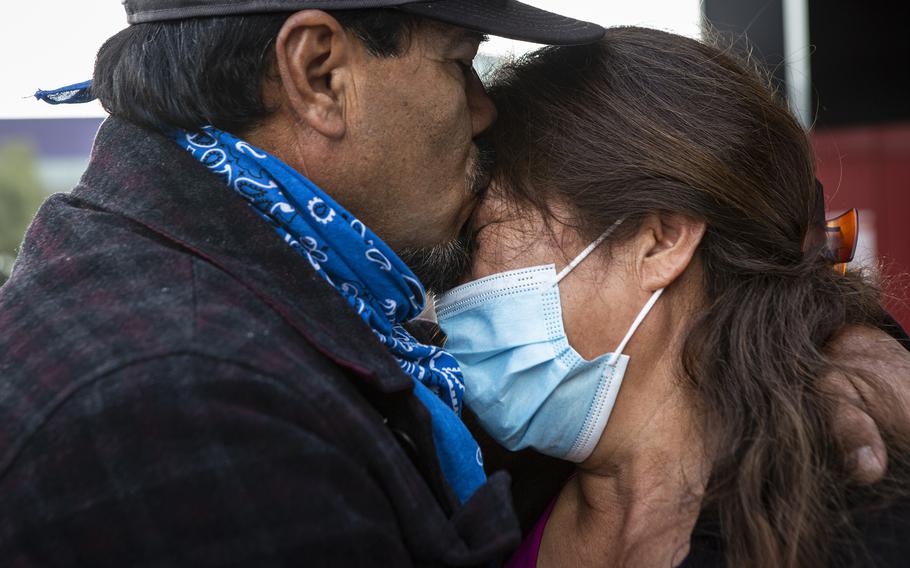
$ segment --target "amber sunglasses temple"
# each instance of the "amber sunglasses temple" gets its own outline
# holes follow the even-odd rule
[[[841,274],[846,274],[847,264],[854,259],[858,238],[859,215],[857,210],[853,208],[837,217],[826,221],[825,225],[826,247],[836,270]]]

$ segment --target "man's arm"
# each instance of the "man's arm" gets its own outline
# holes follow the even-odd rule
[[[143,564],[183,566],[300,564],[309,566],[410,565],[411,560],[402,539],[390,502],[356,455],[348,455],[318,433],[329,422],[296,393],[276,381],[228,364],[181,356],[130,367],[76,392],[33,436],[10,470],[0,478],[0,494],[4,503],[0,535],[0,564],[22,566],[99,565],[120,566]]]
[[[833,426],[844,450],[846,463],[853,470],[855,478],[862,483],[873,483],[882,479],[887,469],[888,457],[880,429],[910,433],[910,342],[903,345],[897,338],[906,338],[907,334],[895,321],[889,332],[862,326],[852,326],[840,333],[829,345],[829,350],[845,367],[852,368],[876,378],[889,388],[894,397],[882,400],[882,395],[864,387],[862,379],[834,372],[823,379],[840,402],[835,412]]]
[[[910,351],[910,336],[904,328],[888,313],[882,329],[896,340],[901,346]]]

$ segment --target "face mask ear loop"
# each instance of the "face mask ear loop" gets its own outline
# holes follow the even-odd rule
[[[605,231],[593,242],[589,245],[558,274],[553,285],[554,287],[563,279],[601,244],[624,220],[624,218],[618,220]]]
[[[612,357],[607,361],[608,366],[614,366],[634,334],[645,318],[651,310],[665,289],[661,288],[654,292],[649,300],[636,318],[626,335],[613,353]]]

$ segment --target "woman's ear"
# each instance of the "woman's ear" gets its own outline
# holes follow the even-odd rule
[[[705,232],[706,226],[704,222],[682,214],[651,214],[643,222],[637,239],[640,243],[639,254],[639,270],[642,286],[650,292],[667,287],[683,274],[690,264]]]
[[[291,112],[298,120],[324,136],[334,139],[342,138],[346,130],[345,119],[345,90],[348,81],[355,48],[352,40],[335,18],[325,12],[317,10],[305,10],[294,14],[287,19],[276,38],[275,48],[281,95]]]

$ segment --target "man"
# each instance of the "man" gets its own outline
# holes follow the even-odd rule
[[[506,474],[484,475],[476,445],[459,420],[461,374],[444,351],[418,342],[400,327],[423,306],[423,290],[395,252],[420,251],[456,240],[484,183],[474,139],[492,124],[496,113],[470,66],[483,32],[548,43],[583,43],[599,39],[604,30],[505,1],[247,0],[218,3],[205,0],[125,0],[132,27],[116,35],[99,52],[92,91],[113,115],[100,129],[87,173],[71,195],[51,197],[30,228],[12,278],[0,293],[0,565],[472,565],[496,562],[520,541]]]
[[[49,199],[30,229],[13,277],[0,293],[0,565],[474,565],[498,561],[520,540],[505,474],[485,477],[474,442],[458,419],[460,375],[445,353],[415,341],[396,325],[420,311],[424,291],[392,251],[428,247],[456,238],[475,202],[479,152],[472,141],[492,123],[496,113],[471,65],[484,31],[541,42],[584,43],[601,38],[603,29],[509,2],[457,1],[442,2],[270,0],[126,0],[131,27],[111,38],[99,52],[91,91],[113,115],[100,129],[88,170],[73,194]]]

